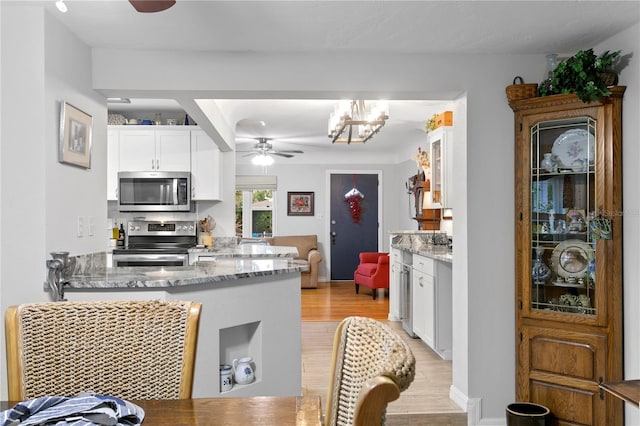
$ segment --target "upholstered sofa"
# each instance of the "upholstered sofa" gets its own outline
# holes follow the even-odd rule
[[[322,256],[318,250],[317,235],[294,235],[290,236],[276,236],[265,239],[268,244],[275,246],[283,246],[296,247],[298,251],[298,255],[293,261],[303,264],[308,265],[308,271],[301,272],[301,288],[317,288],[318,284],[318,272],[319,268],[318,264],[322,261]]]

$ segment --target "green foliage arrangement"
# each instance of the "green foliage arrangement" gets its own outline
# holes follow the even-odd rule
[[[604,79],[603,74],[612,72],[614,63],[620,55],[620,50],[613,52],[606,51],[599,56],[595,55],[592,49],[579,51],[571,57],[559,63],[552,74],[550,84],[541,88],[540,95],[543,96],[555,94],[575,93],[583,102],[596,101],[603,97],[609,96],[611,93],[607,88],[607,81]]]

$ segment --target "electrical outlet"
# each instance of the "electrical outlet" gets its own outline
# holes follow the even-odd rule
[[[78,216],[77,219],[77,236],[78,238],[82,238],[84,235],[84,218],[80,216]]]

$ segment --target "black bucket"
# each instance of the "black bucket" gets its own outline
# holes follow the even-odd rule
[[[552,417],[550,410],[546,407],[538,404],[526,402],[520,402],[509,404],[506,409],[507,421],[507,426],[550,426]]]

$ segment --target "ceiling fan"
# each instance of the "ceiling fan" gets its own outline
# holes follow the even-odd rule
[[[167,9],[173,6],[177,2],[174,0],[129,0],[133,7],[139,12],[144,13],[148,13],[159,12]]]
[[[294,157],[294,154],[301,154],[305,152],[298,150],[281,150],[281,151],[273,149],[273,144],[269,142],[272,138],[260,137],[258,138],[253,138],[258,141],[258,142],[253,145],[251,151],[237,151],[240,152],[249,152],[244,157],[250,156],[254,156],[254,160],[259,159],[263,159],[267,158],[272,155],[288,158]],[[257,163],[261,163],[258,160]]]

